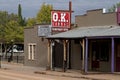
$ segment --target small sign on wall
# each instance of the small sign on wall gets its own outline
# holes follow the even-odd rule
[[[51,26],[49,25],[43,25],[45,26],[40,25],[39,27],[38,25],[38,36],[43,37],[45,37],[51,35]]]

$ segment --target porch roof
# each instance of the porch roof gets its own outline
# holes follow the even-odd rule
[[[47,38],[55,38],[53,39],[57,38],[59,39],[60,37],[60,39],[64,38],[69,39],[78,38],[93,37],[111,37],[120,36],[120,26],[116,26],[115,25],[111,26],[101,26],[87,27],[82,27],[70,30],[69,31],[60,33],[53,35],[48,36]]]

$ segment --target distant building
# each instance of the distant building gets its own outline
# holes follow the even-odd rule
[[[47,38],[46,40],[44,36],[42,37],[40,36],[39,31],[39,26],[44,26],[42,27],[46,26],[50,26],[48,25],[36,25],[30,28],[26,28],[24,31],[24,49],[25,57],[25,61],[24,65],[31,66],[33,66],[46,67],[47,63],[47,41],[48,43]]]

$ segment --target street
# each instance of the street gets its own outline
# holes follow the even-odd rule
[[[27,72],[21,72],[23,71],[17,72],[19,71],[14,71],[2,69],[0,71],[0,80],[87,80],[85,79],[73,78],[58,76],[44,75],[40,74],[30,73],[27,74]]]
[[[54,80],[52,79],[51,79],[41,76],[30,75],[29,73],[29,75],[27,74],[15,72],[8,71],[2,70],[0,70],[0,80]]]
[[[65,72],[55,71],[46,71],[45,68],[35,67],[23,66],[25,65],[10,63],[2,62],[2,68],[0,70],[0,80],[119,80],[120,78],[120,73],[116,74],[94,74],[96,73],[92,74],[84,75],[82,74],[78,71],[68,71],[64,73]]]

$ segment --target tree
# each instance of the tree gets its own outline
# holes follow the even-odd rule
[[[18,7],[18,12],[19,24],[21,26],[25,26],[26,25],[25,21],[25,17],[24,20],[22,16],[22,11],[21,4],[19,4]]]
[[[18,21],[9,21],[6,26],[5,29],[5,36],[6,42],[11,43],[11,39],[13,42],[23,42],[23,29],[25,28],[21,27],[17,27],[20,25],[16,22]]]
[[[37,14],[36,18],[37,24],[50,24],[51,22],[51,10],[53,9],[52,5],[47,4],[43,3],[40,9]]]
[[[24,37],[23,35],[24,31],[23,33],[24,28],[23,25],[19,24],[20,18],[20,16],[22,16],[20,13],[18,17],[18,14],[11,13],[10,15],[7,11],[0,11],[0,43],[2,43],[4,47],[5,53],[7,49],[7,47],[11,42],[12,40],[12,43],[18,42],[22,42],[23,43],[24,38],[23,40]],[[26,19],[22,20],[25,21],[25,20]]]
[[[4,25],[9,21],[8,16],[8,12],[4,11],[0,11],[0,25],[6,26]]]
[[[27,26],[30,27],[36,24],[36,19],[34,18],[28,18],[27,21]]]
[[[5,11],[0,11],[0,41],[3,42],[4,36],[5,35],[4,30],[5,27],[4,27],[8,21],[8,13]]]
[[[19,20],[19,19],[18,15],[13,13],[9,14],[8,12],[4,11],[0,11],[0,42],[9,43],[12,41],[10,40],[14,40],[14,42],[23,42],[23,28],[25,27],[20,26],[18,22]]]
[[[115,4],[113,6],[107,10],[109,11],[107,12],[115,12],[118,7],[120,7],[120,2]]]
[[[18,16],[17,15],[12,13],[11,14],[7,14],[9,13],[5,11],[0,11],[0,40],[3,41],[3,38],[5,42],[6,40],[5,36],[6,34],[5,29],[7,25],[10,21],[16,21],[18,24]]]

